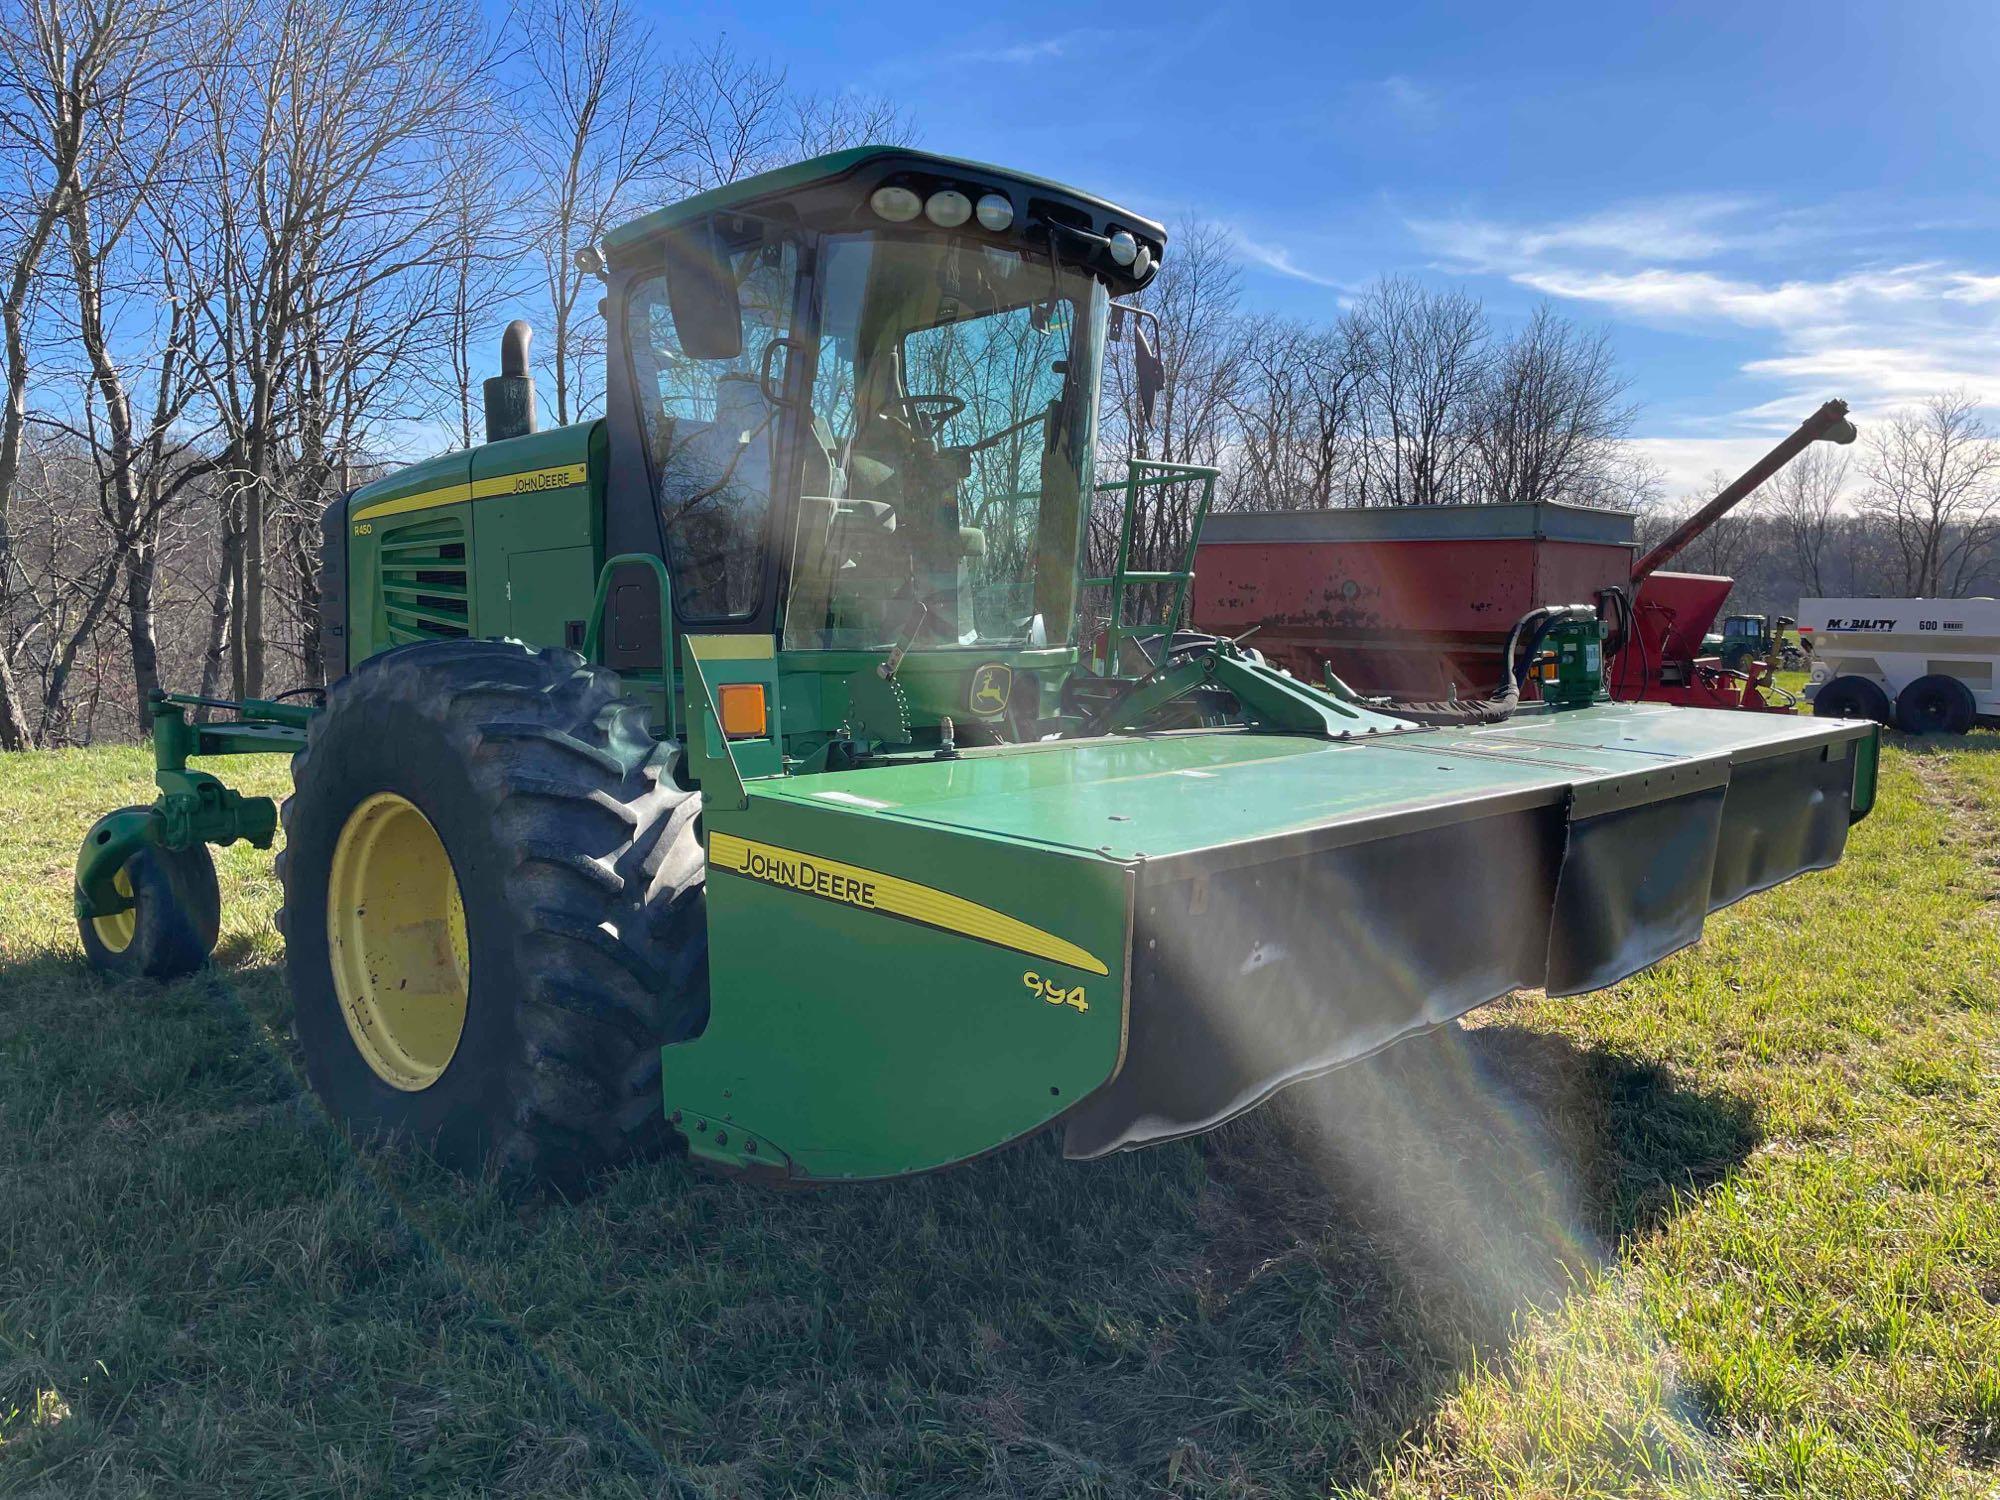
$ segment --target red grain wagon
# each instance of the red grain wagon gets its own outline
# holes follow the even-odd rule
[[[1235,513],[1209,517],[1196,552],[1191,617],[1196,628],[1232,638],[1256,629],[1255,646],[1295,675],[1317,680],[1329,669],[1360,693],[1418,700],[1486,696],[1499,678],[1501,654],[1515,621],[1542,604],[1594,604],[1608,621],[1606,681],[1614,698],[1750,710],[1793,711],[1794,699],[1774,686],[1772,664],[1752,661],[1739,671],[1700,651],[1733,583],[1726,577],[1658,571],[1661,566],[1814,440],[1853,441],[1844,403],[1831,401],[1652,551],[1639,558],[1631,514],[1555,503]]]

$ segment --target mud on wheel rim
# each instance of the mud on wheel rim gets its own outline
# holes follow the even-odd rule
[[[406,1092],[427,1089],[441,1076],[457,1051],[468,1013],[470,961],[464,906],[455,870],[435,829],[415,804],[393,791],[369,795],[350,812],[335,843],[327,887],[327,935],[333,982],[347,1029],[360,1056],[381,1081]]]

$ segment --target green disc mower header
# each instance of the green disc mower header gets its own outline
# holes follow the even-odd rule
[[[1096,424],[1107,347],[1126,340],[1144,401],[1161,379],[1144,293],[1169,249],[1159,224],[1057,183],[899,148],[861,148],[751,179],[644,218],[579,253],[605,282],[606,416],[537,434],[525,326],[514,324],[487,394],[489,441],[364,486],[328,511],[322,589],[331,678],[320,703],[243,703],[228,723],[190,726],[179,698],[155,710],[160,796],[93,829],[77,870],[84,947],[103,968],[168,976],[202,961],[215,938],[207,843],[271,842],[274,809],[187,767],[191,757],[263,749],[295,752],[282,865],[289,975],[311,1081],[355,1129],[410,1132],[453,1161],[557,1183],[667,1143],[722,1169],[811,1182],[888,1177],[953,1164],[1059,1122],[1071,1155],[1093,1156],[1208,1129],[1276,1091],[1525,986],[1574,993],[1611,983],[1698,939],[1707,912],[1836,859],[1874,796],[1875,726],[1606,703],[1596,607],[1552,605],[1529,616],[1472,698],[1402,706],[1292,679],[1240,644],[1184,628],[1191,562],[1215,471],[1140,460],[1108,479]],[[1146,505],[1177,487],[1194,522],[1179,556],[1149,571],[1132,565]],[[1116,543],[1103,577],[1082,565],[1092,517]]]

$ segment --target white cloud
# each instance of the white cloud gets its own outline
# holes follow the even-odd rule
[[[1484,269],[1539,260],[1558,252],[1604,252],[1622,258],[1675,262],[1704,259],[1737,245],[1740,237],[1724,231],[1723,222],[1750,206],[1745,198],[1720,196],[1686,196],[1641,203],[1618,205],[1580,218],[1536,226],[1521,226],[1477,219],[1417,220],[1410,225],[1422,238],[1468,268]]]
[[[1627,446],[1660,473],[1662,500],[1677,501],[1693,495],[1710,496],[1717,488],[1712,479],[1717,473],[1733,480],[1773,447],[1773,437],[1765,435],[1750,437],[1642,437],[1628,440]],[[1792,427],[1803,413],[1796,413],[1786,425]]]
[[[1380,81],[1378,87],[1393,113],[1412,126],[1427,128],[1436,123],[1440,113],[1438,96],[1434,91],[1401,74],[1393,74]]]
[[[1237,253],[1247,260],[1284,276],[1316,286],[1345,291],[1351,289],[1349,283],[1298,264],[1292,253],[1283,246],[1268,242],[1240,229],[1230,229],[1230,234]]]
[[[1021,43],[962,51],[952,54],[951,61],[963,63],[1007,64],[1024,64],[1062,56],[1067,46],[1066,40],[1060,36]]]
[[[1980,275],[1968,273],[1960,273],[1953,277],[1956,284],[1946,295],[1954,300],[1974,303],[2000,300],[2000,275]]]
[[[1770,248],[1759,236],[1774,216],[1753,201],[1716,196],[1617,206],[1580,219],[1545,225],[1518,225],[1475,219],[1412,221],[1411,228],[1448,267],[1501,276],[1544,295],[1652,326],[1724,334],[1766,346],[1739,362],[1738,373],[1770,394],[1712,421],[1700,441],[1718,434],[1783,432],[1829,395],[1845,396],[1863,420],[1887,414],[1935,391],[1961,387],[2000,403],[2000,271],[1928,258],[1839,263],[1837,231],[1814,234],[1806,226],[1830,221],[1812,211],[1775,216],[1793,240],[1792,264],[1830,264],[1824,275],[1758,276],[1756,255]],[[1700,461],[1693,448],[1661,447],[1684,476]],[[1695,440],[1659,437],[1663,446]]]
[[[1605,304],[1618,311],[1661,321],[1715,321],[1785,330],[1835,321],[1874,302],[1920,306],[1943,299],[1957,279],[1931,266],[1913,265],[1857,273],[1827,280],[1762,283],[1695,270],[1652,268],[1630,272],[1524,266],[1510,272],[1515,281],[1552,295]]]
[[[1080,51],[1101,50],[1121,39],[1120,33],[1102,28],[1086,27],[1010,42],[996,42],[950,53],[945,60],[957,64],[1026,65],[1056,60],[1075,55]]]

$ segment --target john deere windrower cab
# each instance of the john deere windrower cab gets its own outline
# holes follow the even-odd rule
[[[155,704],[159,800],[107,816],[87,840],[76,880],[84,945],[104,968],[169,975],[202,962],[216,935],[215,883],[205,844],[273,839],[273,808],[189,767],[191,757],[260,748],[296,751],[281,860],[289,976],[312,1084],[357,1129],[410,1131],[455,1161],[565,1180],[669,1136],[713,1166],[797,1179],[874,1179],[962,1161],[1061,1120],[1071,1154],[1091,1156],[1203,1130],[1310,1076],[1524,986],[1573,993],[1610,983],[1697,939],[1708,911],[1836,858],[1874,793],[1875,727],[1604,702],[1599,623],[1587,609],[1540,608],[1515,631],[1490,699],[1395,709],[1291,678],[1236,644],[1179,631],[1189,567],[1135,571],[1132,527],[1148,492],[1191,485],[1198,529],[1214,472],[1143,462],[1103,485],[1096,417],[1107,341],[1129,336],[1143,384],[1158,373],[1142,315],[1118,305],[1146,287],[1167,248],[1160,226],[1089,195],[1018,174],[903,149],[861,148],[751,179],[638,220],[587,252],[604,279],[608,364],[603,418],[536,435],[521,329],[487,392],[491,442],[417,465],[347,496],[327,516],[324,631],[332,656],[323,704],[244,704],[224,723],[189,724],[186,698]],[[1085,526],[1094,505],[1120,530],[1109,576],[1084,578]]]

